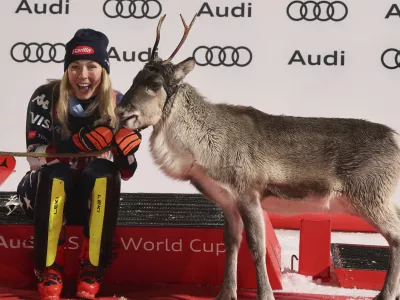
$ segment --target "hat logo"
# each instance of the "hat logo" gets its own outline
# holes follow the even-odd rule
[[[78,46],[72,50],[72,55],[83,55],[94,54],[94,49],[88,46]]]

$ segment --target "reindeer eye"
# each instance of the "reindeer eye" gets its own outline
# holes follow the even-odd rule
[[[146,87],[148,87],[146,88],[155,92],[157,92],[161,87],[161,83],[158,81],[151,81],[153,82],[149,82]]]

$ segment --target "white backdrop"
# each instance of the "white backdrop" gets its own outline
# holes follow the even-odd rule
[[[299,1],[279,0],[251,0],[243,2],[235,0],[215,0],[206,2],[198,0],[157,0],[123,0],[2,0],[0,12],[1,22],[0,73],[3,107],[0,111],[1,151],[25,151],[25,128],[26,108],[32,92],[48,78],[59,78],[63,70],[63,63],[23,62],[14,61],[24,58],[21,45],[11,51],[15,43],[66,43],[79,28],[87,27],[102,31],[109,37],[111,45],[122,59],[124,51],[129,59],[133,50],[136,54],[134,61],[111,59],[111,77],[115,88],[124,93],[143,64],[137,57],[139,52],[146,51],[153,45],[159,16],[167,13],[162,30],[158,53],[164,58],[168,57],[181,39],[183,29],[179,15],[181,12],[188,23],[197,12],[199,14],[186,42],[174,59],[175,63],[191,55],[198,46],[247,47],[253,56],[250,62],[247,50],[240,49],[237,62],[246,66],[197,66],[186,80],[195,86],[212,101],[249,105],[269,113],[304,116],[346,117],[363,118],[386,124],[400,131],[399,107],[399,91],[400,70],[396,65],[396,51],[389,51],[381,62],[384,51],[391,48],[400,49],[399,27],[400,19],[400,1],[377,0],[325,1],[303,3]],[[144,140],[137,156],[139,167],[134,177],[122,185],[122,192],[192,193],[197,191],[187,183],[173,181],[163,175],[153,163],[148,150],[148,139],[151,128],[143,132]],[[27,158],[17,158],[16,172],[0,188],[4,191],[13,191],[28,168]],[[331,55],[338,52],[338,62],[334,65],[324,65],[323,56]],[[128,17],[109,18],[106,14],[116,14],[117,2],[121,2],[121,14]],[[233,7],[244,6],[244,16],[232,16]],[[205,50],[199,50],[195,56],[199,63],[205,63]],[[56,47],[56,59],[62,60],[64,53],[63,47]],[[143,15],[142,5],[148,5],[148,17],[159,15],[154,20]],[[129,17],[129,3],[136,6],[135,16]],[[227,48],[225,64],[230,64],[232,51]],[[49,46],[43,49],[43,59],[49,59]],[[316,62],[318,55],[322,56],[320,65],[310,65],[307,61]],[[36,47],[31,45],[31,60],[36,58]],[[212,63],[218,63],[218,50],[215,49]],[[228,12],[228,17],[217,16],[217,6],[220,13]],[[306,64],[298,62],[302,56]],[[395,67],[391,70],[382,63]],[[233,12],[241,12],[237,7]],[[44,8],[46,13],[39,14]]]

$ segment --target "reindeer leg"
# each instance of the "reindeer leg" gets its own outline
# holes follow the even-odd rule
[[[257,300],[275,300],[269,280],[266,267],[266,250],[265,227],[264,217],[259,196],[254,195],[252,196],[243,196],[243,197],[238,204],[239,211],[243,221],[249,249],[253,259],[256,271],[257,287]]]
[[[233,209],[224,210],[224,242],[226,254],[226,263],[224,273],[224,278],[221,290],[216,299],[217,300],[225,300],[223,299],[236,300],[237,298],[237,270],[238,254],[240,246],[242,240],[243,224],[240,216],[238,210],[235,208]]]
[[[400,294],[399,290],[400,272],[400,224],[399,211],[391,200],[394,193],[394,188],[397,182],[397,177],[388,180],[388,176],[384,177],[381,175],[380,177],[372,178],[371,182],[351,182],[347,185],[349,190],[347,194],[352,195],[350,199],[350,203],[355,214],[362,218],[378,231],[386,240],[389,246],[389,264],[382,290],[374,299],[379,300],[400,300]]]
[[[379,207],[374,207],[372,212],[367,211],[367,215],[363,211],[364,219],[380,233],[387,241],[389,245],[389,265],[383,287],[381,291],[374,299],[377,300],[399,300],[400,298],[399,288],[400,274],[400,235],[399,231],[400,227],[400,220],[397,215],[396,210],[392,205],[384,205],[384,203]],[[381,201],[376,201],[377,203]]]
[[[224,242],[226,254],[226,260],[223,283],[220,291],[216,299],[219,300],[237,300],[237,265],[239,248],[242,240],[243,224],[235,202],[226,190],[221,187],[211,179],[200,169],[195,169],[192,177],[191,182],[203,195],[221,207],[224,214]]]

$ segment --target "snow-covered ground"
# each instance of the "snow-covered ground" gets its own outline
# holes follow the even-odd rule
[[[297,292],[315,294],[346,295],[350,297],[359,296],[373,297],[377,295],[378,291],[372,290],[350,289],[340,288],[335,286],[331,286],[327,283],[314,282],[311,278],[296,273],[298,270],[298,262],[294,259],[293,266],[294,272],[291,271],[291,258],[294,253],[299,258],[299,230],[286,230],[276,229],[275,231],[281,246],[282,253],[282,269],[284,269],[283,278],[283,291],[288,292]],[[380,234],[372,233],[332,232],[331,235],[331,243],[337,243],[360,244],[367,245],[380,245],[387,246],[387,243]]]

